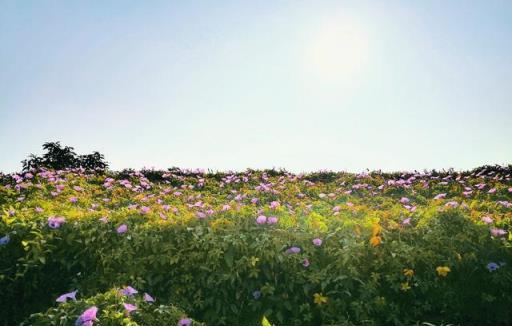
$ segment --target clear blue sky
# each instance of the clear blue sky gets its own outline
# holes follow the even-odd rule
[[[190,168],[234,169],[283,167],[294,172],[324,169],[356,171],[366,169],[401,170],[441,168],[469,168],[488,163],[512,163],[512,1],[137,1],[0,1],[0,171],[11,172],[20,169],[20,161],[30,153],[40,154],[42,142],[58,140],[82,153],[97,150],[105,154],[113,169],[176,166]]]

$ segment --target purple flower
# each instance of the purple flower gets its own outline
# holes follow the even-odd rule
[[[265,224],[267,221],[267,217],[263,215],[261,215],[257,217],[256,222],[256,223],[262,225],[260,224]]]
[[[120,234],[126,233],[128,229],[128,226],[125,224],[120,225],[117,229],[117,233]]]
[[[270,216],[269,218],[268,216],[267,223],[268,224],[276,224],[278,222],[278,218],[274,216]]]
[[[58,228],[65,222],[65,218],[63,217],[58,217],[54,216],[48,218],[48,226],[53,229],[57,229]]]
[[[81,191],[82,189],[82,187],[78,186],[73,186],[73,189],[76,191]]]
[[[286,253],[289,254],[296,254],[301,252],[301,249],[299,247],[293,246],[286,250]]]
[[[99,220],[104,223],[107,223],[108,221],[108,217],[106,216],[104,216],[99,219]]]
[[[447,194],[446,193],[442,193],[437,195],[433,198],[436,200],[443,199],[445,198]]]
[[[76,295],[77,291],[76,290],[71,292],[63,294],[56,299],[56,302],[63,303],[67,301],[67,299],[71,299],[76,301]]]
[[[488,263],[486,267],[489,271],[490,272],[492,272],[500,268],[500,267],[497,263],[493,262],[489,262],[491,263]]]
[[[402,197],[400,200],[400,203],[404,204],[408,204],[410,201],[410,199],[406,197]]]
[[[119,292],[121,292],[121,294],[128,296],[133,296],[133,295],[138,293],[138,291],[132,287],[131,286],[127,286]]]
[[[197,218],[200,219],[204,219],[206,218],[206,214],[204,212],[200,212],[200,211],[196,213]]]
[[[178,321],[177,326],[190,326],[192,324],[192,320],[188,318],[183,318]]]
[[[490,231],[492,236],[497,237],[503,236],[506,235],[507,232],[503,229],[497,228],[491,228]]]
[[[155,302],[155,300],[152,296],[147,293],[144,293],[143,298],[144,301],[147,302]]]
[[[96,320],[96,316],[98,309],[96,306],[93,306],[84,311],[81,316],[79,316],[75,323],[75,326],[93,326],[93,321]]]
[[[481,217],[483,218],[481,219],[484,223],[489,224],[493,222],[493,219],[492,218],[488,216],[483,216],[485,217]]]
[[[405,219],[401,222],[402,224],[403,225],[410,225],[411,218],[410,217]]]
[[[10,238],[9,235],[5,235],[4,237],[0,238],[0,245],[5,245],[9,243],[10,242]]]
[[[451,202],[448,202],[444,205],[447,207],[455,208],[459,205],[458,202],[454,201],[449,201]]]
[[[16,211],[14,209],[10,209],[8,212],[8,214],[10,217],[14,216]]]
[[[69,201],[72,203],[76,203],[78,200],[78,198],[76,197],[70,197]]]
[[[251,201],[252,204],[257,204],[259,200],[258,198],[252,198]]]
[[[135,305],[128,303],[126,303],[122,304],[124,305],[125,310],[127,314],[129,314],[134,311],[138,309],[137,308]]]
[[[303,261],[302,265],[305,267],[308,267],[310,264],[310,262],[306,257]]]
[[[35,210],[35,212],[40,213],[44,211],[41,207],[37,207],[33,210]]]
[[[280,205],[281,204],[277,201],[272,201],[270,204],[270,208],[273,209],[277,209]]]
[[[140,209],[140,211],[142,214],[146,214],[150,212],[150,208],[146,206],[142,206]]]
[[[316,247],[320,247],[321,246],[323,242],[322,239],[318,238],[316,238],[312,240],[313,245],[318,246]]]

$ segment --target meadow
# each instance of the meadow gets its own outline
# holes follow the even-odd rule
[[[0,176],[0,324],[5,325],[270,325],[512,325],[512,166],[488,166],[469,171],[438,171],[397,173],[367,172],[358,174],[326,171],[304,174],[273,170],[229,173],[180,169],[107,172],[78,169],[48,170],[42,169]]]

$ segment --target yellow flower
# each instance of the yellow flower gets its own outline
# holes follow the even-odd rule
[[[314,303],[319,304],[317,305],[326,304],[328,300],[328,298],[324,296],[320,293],[315,293],[314,296]]]
[[[401,283],[401,290],[404,291],[408,291],[410,288],[411,290],[411,288],[408,282],[403,282],[405,283]]]
[[[404,275],[408,277],[412,277],[414,274],[414,270],[410,269],[404,269],[403,272]]]
[[[374,247],[378,246],[379,244],[380,246],[381,241],[381,237],[377,236],[373,236],[370,240],[370,244]]]
[[[449,267],[445,266],[438,266],[436,269],[437,272],[439,276],[446,277],[447,275],[451,270]]]
[[[374,224],[372,228],[372,234],[374,237],[378,235],[381,231],[382,229],[380,225],[378,224]]]

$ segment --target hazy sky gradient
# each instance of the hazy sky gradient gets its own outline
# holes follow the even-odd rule
[[[0,171],[9,172],[21,169],[20,161],[30,153],[40,154],[42,142],[59,140],[82,154],[97,150],[105,154],[113,169],[150,167],[163,168],[174,166],[189,168],[233,169],[282,167],[295,172],[325,169],[357,171],[365,169],[402,170],[444,168],[466,169],[485,164],[512,163],[512,1],[246,1],[38,1],[0,1]]]

